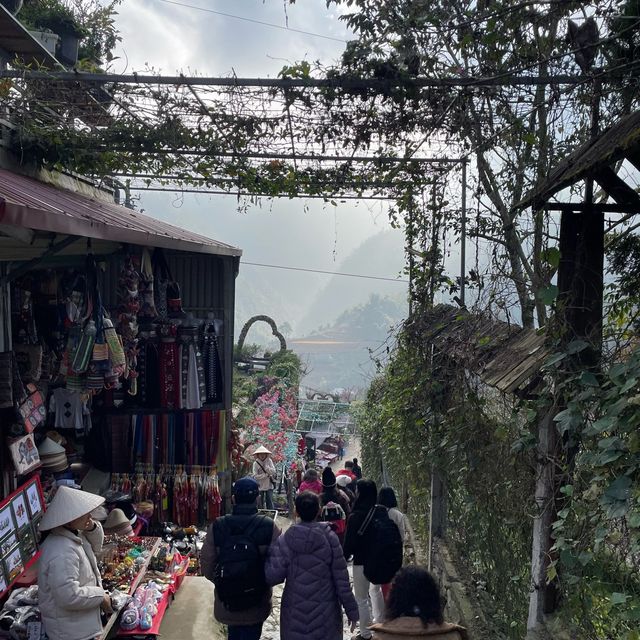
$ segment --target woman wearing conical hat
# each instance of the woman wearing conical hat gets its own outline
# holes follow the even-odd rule
[[[111,612],[110,598],[103,589],[95,555],[101,548],[104,536],[102,526],[91,517],[91,512],[105,501],[102,497],[62,485],[57,491],[39,525],[41,531],[49,532],[41,547],[42,551],[38,566],[39,604],[46,633],[50,640],[92,640],[102,634],[101,609]]]
[[[272,452],[261,444],[253,453],[255,458],[252,470],[252,474],[259,485],[260,496],[259,503],[263,509],[273,510],[273,490],[275,487],[276,470],[273,461],[270,456]]]

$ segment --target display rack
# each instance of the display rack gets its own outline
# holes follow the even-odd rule
[[[189,563],[189,558],[176,554],[177,569],[172,574],[173,582],[169,587],[162,595],[157,607],[157,612],[153,619],[153,623],[150,629],[144,630],[136,628],[129,631],[120,629],[116,635],[119,638],[132,638],[143,637],[148,639],[157,637],[160,633],[160,627],[166,611],[171,601],[174,597],[186,574]]]
[[[4,597],[8,592],[22,577],[25,573],[39,558],[40,552],[37,545],[38,535],[38,524],[45,511],[45,503],[39,478],[35,476],[0,502],[0,599]]]
[[[133,582],[129,590],[129,595],[133,595],[147,571],[151,560],[159,548],[162,541],[161,538],[156,538],[154,543],[150,550],[149,554]],[[120,615],[121,611],[122,610],[112,613],[103,629],[102,635],[100,636],[101,640],[106,639]]]

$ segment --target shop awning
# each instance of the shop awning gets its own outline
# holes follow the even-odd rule
[[[67,236],[83,237],[97,240],[123,244],[131,244],[175,250],[227,256],[241,256],[242,251],[238,248],[186,230],[118,205],[54,186],[0,168],[0,228],[14,228],[17,232],[23,230]]]
[[[36,68],[54,69],[61,66],[55,57],[40,43],[28,31],[4,6],[0,5],[0,48],[7,52],[22,64]],[[10,63],[14,61],[9,58],[4,61]]]

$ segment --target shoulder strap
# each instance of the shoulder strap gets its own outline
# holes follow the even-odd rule
[[[375,514],[376,506],[374,505],[368,513],[363,523],[357,533],[361,537],[366,531]]]

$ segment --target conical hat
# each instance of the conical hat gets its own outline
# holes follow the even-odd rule
[[[106,531],[117,528],[124,524],[130,525],[129,521],[124,512],[120,509],[116,508],[111,511],[108,516],[103,526]]]
[[[39,527],[42,531],[51,529],[68,523],[80,517],[89,513],[104,502],[104,498],[84,491],[64,486],[60,486],[40,522]]]
[[[253,455],[264,453],[269,454],[273,453],[261,444],[255,451],[254,449]]]
[[[65,453],[65,449],[60,445],[49,438],[45,438],[45,439],[38,449],[39,455],[41,456],[52,455],[56,454]]]

